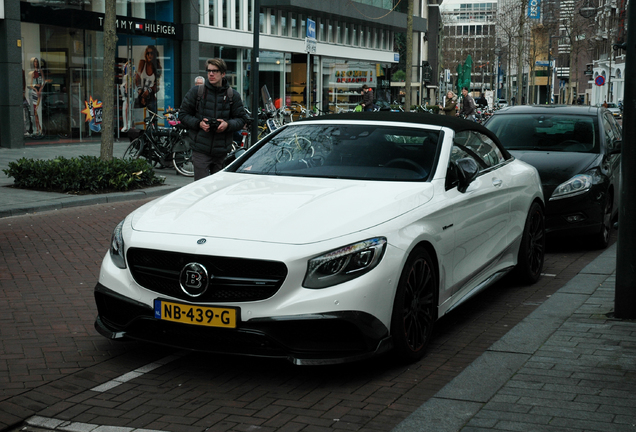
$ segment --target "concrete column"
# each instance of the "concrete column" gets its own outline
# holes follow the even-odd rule
[[[3,78],[0,82],[0,128],[0,146],[8,148],[24,148],[24,126],[22,106],[23,97],[22,93],[23,85],[21,57],[21,47],[20,2],[5,1],[5,19],[0,21],[0,74]]]
[[[175,101],[177,106],[180,106],[183,97],[188,90],[194,86],[194,78],[199,75],[204,75],[199,64],[199,15],[192,2],[182,0],[180,8],[181,18],[180,22],[183,24],[183,39],[181,42],[181,58],[180,62],[181,70],[177,72],[181,78],[181,94],[175,94]]]

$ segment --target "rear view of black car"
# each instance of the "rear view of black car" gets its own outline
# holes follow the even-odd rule
[[[497,134],[504,147],[517,158],[537,168],[541,178],[546,205],[546,232],[555,234],[588,236],[593,245],[602,248],[607,247],[614,219],[617,215],[620,181],[620,157],[622,134],[621,128],[608,110],[600,107],[574,106],[516,106],[503,109],[495,113],[485,126]]]

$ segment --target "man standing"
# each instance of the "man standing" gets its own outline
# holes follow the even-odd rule
[[[373,102],[374,98],[372,89],[370,88],[365,84],[362,88],[362,106],[364,111],[373,111]]]
[[[463,99],[462,100],[460,112],[459,111],[460,116],[468,120],[475,121],[475,103],[471,95],[470,97],[467,87],[463,87],[462,90]]]
[[[192,157],[195,181],[221,170],[225,158],[231,149],[233,132],[241,130],[246,122],[246,115],[240,95],[230,87],[225,77],[227,69],[226,63],[221,58],[207,59],[206,66],[207,80],[203,86],[194,86],[185,96],[181,106],[179,118],[188,127],[188,136],[193,153]]]

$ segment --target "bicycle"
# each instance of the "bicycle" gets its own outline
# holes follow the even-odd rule
[[[123,154],[123,158],[135,158],[143,157],[149,161],[154,167],[160,167],[164,168],[172,165],[179,174],[189,177],[194,177],[194,169],[192,161],[192,150],[185,139],[186,128],[176,121],[174,127],[159,127],[156,122],[160,115],[149,110],[150,116],[145,119],[145,128],[138,137],[134,138]],[[175,114],[174,110],[168,114]]]
[[[287,162],[298,159],[299,160],[303,160],[314,157],[315,151],[311,141],[305,137],[299,136],[296,133],[293,138],[283,142],[280,144],[280,148],[276,154],[276,161],[280,163]]]

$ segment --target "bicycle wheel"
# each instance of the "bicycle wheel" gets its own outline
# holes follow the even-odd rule
[[[298,151],[299,149],[301,158],[310,158],[314,156],[315,150],[312,144],[311,140],[305,137],[298,136],[291,140],[291,145],[295,146]]]
[[[288,149],[284,148],[280,148],[277,153],[276,156],[276,160],[279,164],[280,163],[288,162],[292,160],[292,154]]]
[[[184,150],[173,153],[172,157],[174,166],[177,172],[182,175],[188,177],[194,177],[194,169],[192,159],[192,149],[187,149],[189,150]],[[184,144],[183,147],[187,147]]]
[[[140,137],[133,140],[124,152],[123,157],[125,159],[136,159],[140,157],[143,144],[143,139],[144,138]]]

